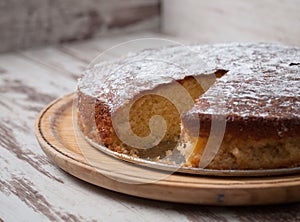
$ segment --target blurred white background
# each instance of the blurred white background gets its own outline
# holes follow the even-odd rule
[[[300,0],[250,0],[252,1],[241,0],[163,0],[162,21],[162,31],[167,34],[171,34],[198,41],[207,43],[240,41],[238,42],[277,42],[294,45],[300,45]]]

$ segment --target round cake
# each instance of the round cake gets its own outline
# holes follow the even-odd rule
[[[78,83],[78,125],[85,137],[114,151],[136,156],[146,155],[150,150],[158,156],[168,155],[169,150],[179,150],[185,157],[185,166],[213,169],[266,169],[296,167],[300,165],[300,48],[273,44],[231,44],[177,46],[143,51],[115,60],[97,64],[85,71]],[[157,147],[169,147],[166,151]]]

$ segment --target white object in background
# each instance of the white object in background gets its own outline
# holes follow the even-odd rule
[[[242,42],[248,41],[255,42],[278,42],[295,45],[300,45],[300,0],[254,0],[250,1],[232,0],[187,0],[183,1],[179,0],[163,0],[163,20],[162,29],[164,33],[175,35],[206,43],[239,41]]]

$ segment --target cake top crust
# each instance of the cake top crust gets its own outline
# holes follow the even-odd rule
[[[84,72],[78,83],[78,90],[82,93],[105,102],[114,111],[142,92],[150,90],[160,85],[183,79],[187,76],[195,76],[211,74],[220,69],[228,71],[223,77],[218,79],[196,102],[194,106],[186,115],[191,115],[198,113],[212,115],[224,115],[233,117],[248,118],[252,116],[266,118],[300,119],[300,48],[273,44],[258,43],[254,44],[248,43],[233,43],[229,44],[201,45],[176,46],[159,49],[152,49],[130,54],[123,58],[97,64]]]

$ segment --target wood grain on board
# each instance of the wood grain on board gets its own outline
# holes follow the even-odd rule
[[[92,41],[78,44],[67,44],[60,47],[50,47],[16,53],[4,54],[0,55],[0,177],[0,220],[7,221],[122,221],[186,221],[190,222],[201,221],[300,221],[300,204],[295,204],[272,206],[248,207],[213,207],[197,205],[188,205],[148,200],[125,195],[103,189],[80,180],[64,172],[51,161],[44,153],[36,141],[34,134],[34,124],[38,114],[44,106],[53,100],[66,94],[74,92],[76,88],[76,79],[89,60],[105,49],[99,46],[95,52],[83,49],[100,45],[102,41]],[[149,37],[149,32],[143,34],[104,39],[108,45],[114,45],[122,40]],[[80,51],[84,53],[86,60],[82,59]]]
[[[232,206],[256,205],[269,204],[290,203],[300,201],[300,174],[273,176],[249,177],[215,177],[202,175],[182,174],[176,173],[176,168],[171,171],[166,171],[156,170],[137,162],[129,163],[123,160],[123,158],[118,159],[101,152],[93,147],[85,140],[77,126],[76,109],[76,102],[74,94],[69,94],[54,101],[43,109],[37,119],[35,127],[35,132],[40,145],[49,158],[65,171],[83,180],[104,188],[126,194],[141,197],[158,200],[182,203]]]

